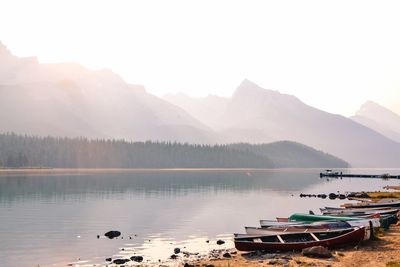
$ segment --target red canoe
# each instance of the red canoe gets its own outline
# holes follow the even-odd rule
[[[284,233],[277,235],[260,236],[236,235],[234,240],[236,249],[242,251],[254,251],[258,250],[271,251],[290,251],[301,250],[308,247],[318,246],[329,247],[337,247],[351,245],[356,245],[367,238],[364,237],[368,234],[365,227],[356,227],[351,229],[340,230],[327,232],[325,231],[309,233]]]

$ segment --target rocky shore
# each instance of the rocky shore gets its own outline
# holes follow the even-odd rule
[[[256,252],[246,253],[238,252],[233,248],[219,251],[215,250],[210,252],[208,256],[195,259],[189,259],[181,264],[181,266],[190,267],[207,267],[260,266],[286,266],[290,267],[294,266],[315,267],[337,267],[341,266],[346,267],[400,267],[400,222],[391,227],[389,231],[382,233],[377,240],[365,242],[356,247],[344,249],[331,250],[332,257],[326,258],[312,258],[304,256],[300,253],[266,253]]]

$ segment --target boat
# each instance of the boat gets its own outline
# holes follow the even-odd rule
[[[291,222],[282,222],[275,220],[260,220],[260,225],[263,227],[270,227],[279,226],[277,227],[287,226],[296,225],[305,224],[305,222],[295,222],[297,221]]]
[[[318,215],[304,214],[300,213],[296,213],[292,215],[288,218],[289,223],[290,222],[297,221],[308,223],[319,221],[345,221],[349,223],[356,221],[361,221],[361,225],[369,224],[369,222],[371,222],[373,228],[377,228],[381,226],[380,219],[381,218],[368,218],[352,217],[338,216]]]
[[[326,169],[324,172],[320,173],[320,177],[322,178],[323,177],[338,176],[342,174],[342,172],[339,173],[338,171],[334,171],[330,169]]]
[[[319,215],[311,214],[300,213],[296,213],[287,218],[288,222],[299,221],[309,222],[324,221],[336,221],[334,220],[347,221],[362,220],[366,219],[365,217],[361,217],[341,216]],[[375,217],[379,217],[379,215],[377,216],[374,214],[372,215],[368,215],[372,217],[367,219],[376,219]]]
[[[245,229],[246,233],[252,235],[264,235],[276,233],[290,232],[292,233],[296,232],[300,233],[305,232],[316,232],[327,231],[327,232],[339,229],[348,229],[353,227],[349,223],[342,221],[336,221],[332,222],[317,222],[309,224],[287,225],[282,226],[260,227],[250,227],[246,226]]]
[[[351,216],[349,217],[358,216],[364,216],[377,214],[384,215],[393,214],[397,214],[399,211],[399,209],[389,208],[385,209],[374,209],[370,210],[366,209],[365,210],[359,209],[353,209],[333,210],[328,210],[320,209],[323,215],[330,215]]]
[[[234,241],[236,249],[240,251],[255,251],[260,250],[267,251],[294,251],[301,250],[308,247],[318,246],[329,247],[336,247],[352,245],[356,245],[364,240],[369,239],[369,234],[365,227],[357,227],[349,229],[332,231],[326,232],[327,231],[300,233],[286,233],[271,235],[235,235]]]
[[[290,227],[305,228],[320,227],[320,229],[329,228],[332,223],[338,223],[343,222],[347,223],[352,227],[365,227],[368,229],[372,227],[374,234],[381,226],[380,220],[376,219],[362,219],[347,221],[342,221],[337,218],[339,217],[335,217],[331,220],[325,221],[316,221],[312,222],[302,221],[280,222],[271,220],[260,220],[260,224],[262,228],[286,228]]]
[[[301,222],[280,222],[269,220],[260,220],[260,224],[262,228],[283,228],[292,227],[304,229],[306,228],[323,229],[329,228],[333,229],[340,228],[344,228],[349,227],[349,223],[348,223],[344,221],[321,221],[309,223]]]
[[[345,209],[352,208],[374,208],[393,207],[400,207],[400,200],[380,200],[382,201],[371,202],[365,203],[367,202],[357,203],[351,203],[343,204],[342,207],[347,208]]]
[[[318,221],[328,221],[337,220],[346,221],[350,223],[352,221],[364,220],[371,221],[373,228],[381,227],[387,230],[391,224],[397,223],[398,219],[397,214],[392,214],[384,215],[380,216],[379,214],[367,215],[372,216],[379,215],[379,217],[365,217],[361,216],[355,217],[348,217],[337,215],[316,215],[296,213],[288,218],[290,222],[295,221],[311,222]]]
[[[383,210],[392,209],[392,207],[384,207],[360,208],[353,208],[335,207],[323,207],[325,208],[320,208],[321,212],[326,211],[330,212],[333,211],[368,211],[379,210]]]

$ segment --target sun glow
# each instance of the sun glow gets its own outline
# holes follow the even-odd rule
[[[374,100],[400,113],[400,78],[400,38],[398,34],[400,25],[400,3],[395,1],[337,1],[333,2],[317,1],[139,1],[42,0],[34,1],[14,0],[0,2],[0,39],[16,56],[38,56],[40,62],[58,62],[69,61],[78,62],[91,68],[111,68],[129,82],[144,84],[150,92],[159,95],[180,91],[193,96],[203,96],[209,93],[228,96],[245,77],[264,87],[295,95],[307,103],[327,111],[350,115],[366,100]]]

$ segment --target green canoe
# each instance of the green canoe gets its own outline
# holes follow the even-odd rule
[[[318,221],[333,221],[337,220],[342,221],[378,221],[380,222],[380,226],[386,229],[389,228],[390,224],[395,223],[391,220],[392,216],[382,216],[378,219],[367,218],[353,217],[332,216],[322,215],[314,215],[308,214],[296,213],[288,217],[289,221],[299,221],[303,222],[310,223]]]
[[[289,217],[289,221],[302,221],[307,222],[326,221],[333,221],[337,220],[342,221],[351,221],[360,220],[364,220],[367,218],[349,217],[332,216],[322,215],[315,215],[309,214],[295,213]]]

